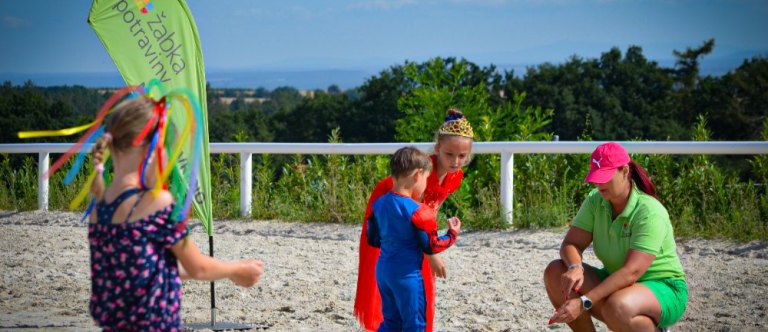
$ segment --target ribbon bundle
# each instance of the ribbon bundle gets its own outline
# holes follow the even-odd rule
[[[103,121],[112,111],[115,104],[124,98],[151,98],[155,104],[154,111],[150,120],[132,143],[133,147],[139,145],[148,137],[152,137],[148,149],[139,168],[142,189],[147,188],[145,177],[151,156],[154,152],[158,160],[156,170],[157,180],[153,188],[153,193],[162,189],[169,189],[177,202],[185,201],[183,205],[176,205],[174,212],[176,220],[183,221],[187,219],[197,187],[198,173],[202,150],[202,125],[197,124],[202,117],[200,105],[191,90],[184,88],[178,88],[167,92],[159,80],[153,79],[144,86],[128,86],[117,91],[106,101],[97,114],[95,120],[88,124],[75,127],[56,130],[28,131],[17,133],[20,139],[72,135],[85,131],[84,135],[65,153],[55,161],[44,176],[48,178],[63,166],[71,157],[77,153],[75,161],[62,182],[68,186],[80,171],[91,144],[105,134]],[[75,209],[84,201],[96,176],[106,176],[106,172],[100,172],[97,166],[88,177],[83,187],[70,204],[70,209]],[[190,164],[178,165],[186,143],[192,149],[192,167],[183,167]],[[90,214],[96,202],[92,199],[84,215],[83,220]],[[163,164],[163,153],[170,155],[167,164]],[[182,116],[171,117],[172,112],[184,112]],[[102,156],[105,161],[109,161],[109,150]],[[160,99],[153,99],[153,95],[158,95]],[[187,121],[172,121],[181,118]],[[176,130],[168,131],[169,126]],[[170,135],[178,132],[178,136]]]

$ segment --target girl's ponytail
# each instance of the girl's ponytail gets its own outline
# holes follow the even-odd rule
[[[97,200],[101,200],[105,189],[105,185],[103,177],[104,167],[104,156],[112,137],[110,133],[106,133],[98,138],[94,144],[92,150],[92,156],[97,173],[97,174],[91,186],[91,193]]]
[[[657,194],[655,186],[647,173],[640,165],[633,161],[630,161],[628,165],[629,165],[630,169],[630,175],[633,181],[637,186],[641,190],[645,193],[651,196],[660,201],[660,200]]]

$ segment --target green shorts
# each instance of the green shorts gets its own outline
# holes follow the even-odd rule
[[[683,315],[685,311],[688,299],[688,293],[686,281],[683,279],[661,279],[659,280],[647,280],[638,282],[651,290],[660,304],[661,310],[661,316],[657,327],[667,327],[672,325],[678,321]],[[601,281],[606,279],[609,274],[604,268],[594,268],[594,270]]]

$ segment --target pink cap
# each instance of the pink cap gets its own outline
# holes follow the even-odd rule
[[[609,182],[614,175],[617,169],[628,164],[631,160],[627,152],[620,144],[613,142],[609,142],[600,145],[595,149],[590,158],[590,170],[584,181],[587,183],[593,183],[600,184]]]

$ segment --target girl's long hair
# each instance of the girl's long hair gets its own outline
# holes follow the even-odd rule
[[[144,97],[138,97],[125,100],[118,104],[106,120],[105,128],[105,132],[110,134],[99,137],[93,145],[92,152],[94,163],[103,168],[105,150],[109,149],[112,151],[123,151],[132,147],[133,141],[152,118],[155,104],[151,99]],[[91,188],[91,192],[97,200],[101,200],[103,195],[104,181],[103,177],[100,175],[95,178]],[[141,145],[149,144],[153,135],[146,135]],[[152,129],[156,128],[157,124],[157,120],[153,120]]]

